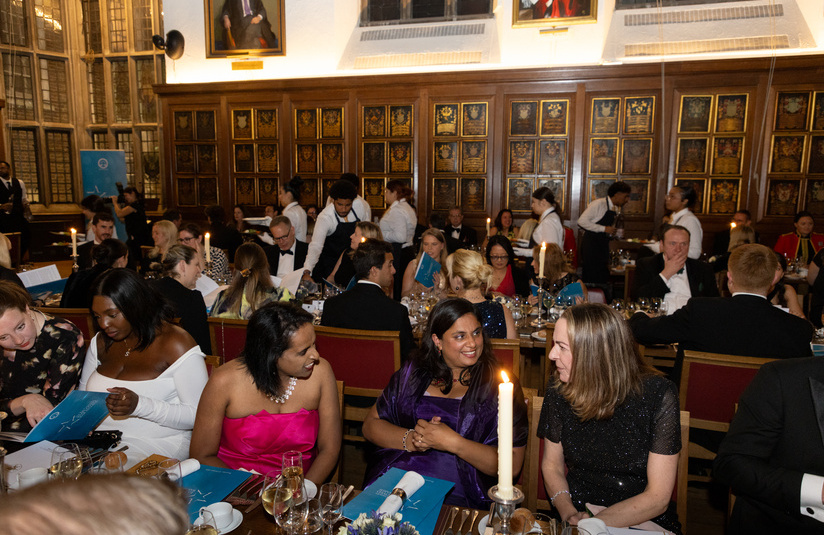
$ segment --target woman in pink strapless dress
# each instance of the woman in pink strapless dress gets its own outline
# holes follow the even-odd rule
[[[202,395],[192,436],[190,454],[204,464],[240,469],[255,470],[260,473],[280,470],[282,453],[294,450],[303,452],[304,473],[306,478],[320,485],[335,467],[341,446],[341,423],[336,382],[330,364],[319,356],[314,346],[315,337],[311,315],[294,305],[278,302],[267,305],[254,313],[248,326],[246,343],[241,357],[214,370]]]

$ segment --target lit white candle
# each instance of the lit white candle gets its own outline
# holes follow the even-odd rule
[[[544,274],[544,269],[546,250],[546,242],[542,242],[539,258],[539,271],[538,276],[543,278]]]
[[[72,245],[72,256],[77,256],[77,231],[74,227],[69,230],[71,231]]]
[[[486,220],[486,232],[488,236],[490,233],[490,228],[491,220],[492,219],[488,218]]]
[[[731,222],[730,226],[732,230],[733,229],[736,228],[736,224],[735,222]]]
[[[513,401],[514,384],[509,381],[506,373],[502,370],[501,374],[503,381],[499,386],[498,429],[498,490],[501,497],[505,499],[511,499],[513,495]]]
[[[206,233],[205,236],[205,249],[206,261],[207,263],[211,261],[210,246],[210,233]]]

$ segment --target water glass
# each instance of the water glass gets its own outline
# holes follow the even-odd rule
[[[306,501],[306,518],[301,531],[303,535],[309,535],[318,532],[323,528],[324,524],[321,514],[321,507],[319,499],[311,499]]]
[[[332,535],[333,526],[340,520],[341,514],[343,486],[336,483],[326,483],[321,486],[319,493],[319,497],[322,513],[323,522],[328,526],[329,531],[329,535]]]

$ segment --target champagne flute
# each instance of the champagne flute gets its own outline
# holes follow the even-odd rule
[[[329,531],[329,535],[332,535],[333,525],[339,521],[341,517],[341,513],[340,509],[342,505],[342,486],[336,483],[326,483],[321,486],[319,497],[322,510],[322,517],[324,524],[328,526]]]
[[[185,535],[218,535],[217,525],[213,515],[209,510],[202,510],[199,514],[199,521],[191,525]]]
[[[293,450],[285,452],[282,456],[282,476],[292,490],[299,493],[302,490],[304,477],[302,463],[302,452]],[[301,495],[297,497],[302,499]]]

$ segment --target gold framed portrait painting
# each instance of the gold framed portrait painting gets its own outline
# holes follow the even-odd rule
[[[461,104],[461,125],[462,123],[461,131],[463,136],[487,136],[488,106],[488,102],[470,102]]]
[[[544,175],[561,175],[566,174],[567,138],[554,138],[552,139],[545,139],[540,141],[539,168],[538,173]]]
[[[461,173],[475,173],[482,174],[486,172],[486,149],[487,145],[485,140],[474,140],[470,141],[461,141]]]
[[[299,173],[318,173],[318,149],[316,144],[296,144],[296,168]]]
[[[409,105],[389,106],[390,130],[389,137],[408,137],[412,136],[413,116],[413,106]]]
[[[253,132],[252,109],[236,109],[232,111],[232,134],[234,139],[253,139]]]
[[[737,209],[738,205],[740,190],[740,178],[712,178],[710,182],[707,211],[709,215],[733,215]]]
[[[363,120],[363,130],[362,135],[364,138],[385,137],[386,114],[386,108],[383,106],[365,106],[362,108]]]
[[[538,113],[538,101],[512,101],[510,107],[510,135],[515,136],[532,136],[537,135]]]
[[[344,118],[344,112],[343,108],[336,107],[334,108],[321,108],[321,138],[327,139],[334,138],[343,138]]]
[[[457,173],[458,165],[458,142],[434,142],[434,173]]]
[[[770,173],[801,173],[806,139],[806,135],[773,135],[770,163]]]
[[[434,104],[434,136],[458,136],[458,128],[459,104]]]
[[[682,174],[702,174],[706,173],[709,138],[679,138],[678,142],[676,172]]]
[[[776,114],[774,130],[805,130],[807,125],[807,115],[809,107],[810,96],[810,92],[778,92],[776,99]]]
[[[596,23],[598,0],[513,0],[513,19],[512,24],[513,28],[538,27],[547,27],[566,26],[574,24]]]
[[[645,174],[650,174],[651,170],[651,160],[652,138],[629,138],[622,140],[622,150],[621,173],[633,175]]]
[[[569,99],[559,99],[555,100],[545,100],[541,101],[540,129],[540,135],[543,136],[557,135],[562,136],[567,135],[568,125],[568,119]]]
[[[458,178],[435,178],[433,181],[433,210],[448,210],[458,204]]]
[[[531,174],[535,172],[535,140],[524,140],[522,141],[510,141],[509,160],[509,164],[508,168],[510,174]]]
[[[642,97],[625,97],[624,134],[653,134],[655,99],[655,96],[644,96]]]
[[[718,96],[718,101],[715,116],[716,114],[715,133],[740,132],[744,132],[746,127],[748,94],[727,94]]]
[[[284,0],[205,0],[206,53],[208,58],[221,58],[239,56],[285,55],[284,38]],[[254,16],[244,15],[245,8],[249,9]]]
[[[711,174],[716,175],[741,175],[744,146],[745,141],[743,137],[714,137],[713,144]]]
[[[525,178],[509,178],[507,186],[507,202],[506,206],[510,208],[513,212],[522,212],[527,213],[531,212],[531,195],[534,186],[533,179]]]
[[[796,215],[798,202],[800,196],[801,180],[779,179],[769,180],[767,206],[767,215],[782,216],[792,216]]]
[[[589,165],[589,174],[616,174],[617,170],[618,138],[590,138]]]
[[[593,98],[591,105],[591,117],[590,132],[593,134],[618,134],[621,103],[621,98]]]
[[[481,212],[485,211],[485,179],[480,177],[472,177],[470,178],[461,178],[460,183],[461,187],[460,196],[461,207],[464,212]]]
[[[364,198],[372,209],[381,209],[385,208],[385,198],[384,194],[385,188],[385,180],[382,178],[364,178],[363,182],[364,192]]]
[[[678,133],[708,133],[710,129],[710,121],[712,114],[713,95],[681,95]]]

